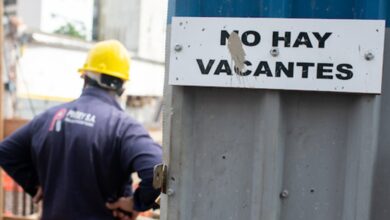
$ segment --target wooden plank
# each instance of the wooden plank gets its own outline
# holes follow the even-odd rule
[[[4,122],[4,137],[6,137],[13,133],[15,131],[19,128],[28,123],[28,120],[24,119],[5,119]]]
[[[7,216],[3,217],[3,220],[27,220],[31,218],[28,218],[20,216]]]
[[[0,30],[0,142],[3,138],[4,132],[3,128],[4,124],[4,113],[3,111],[4,107],[3,103],[4,99],[4,95],[3,68],[3,62],[4,46],[3,48],[4,43],[2,42],[4,42],[3,38],[4,34],[3,26],[4,2],[3,0],[0,0]],[[1,168],[0,171],[0,220],[4,220],[3,215],[4,217],[4,200],[3,179],[3,172]]]
[[[4,215],[3,220],[37,220],[39,218],[36,214],[35,216],[30,216],[26,217],[22,216],[5,216]]]

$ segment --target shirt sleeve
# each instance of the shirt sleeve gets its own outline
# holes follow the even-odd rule
[[[37,173],[33,164],[31,156],[31,144],[32,134],[30,129],[31,125],[31,121],[30,123],[22,127],[15,132],[0,143],[0,166],[28,193],[33,196],[36,192],[38,184],[39,186],[38,180]]]
[[[138,211],[144,211],[152,208],[154,202],[161,192],[153,188],[153,174],[154,166],[162,163],[162,148],[156,143],[153,140],[145,129],[139,124],[132,124],[127,130],[122,141],[121,160],[122,168],[124,173],[129,174],[132,172],[137,172],[141,180],[139,186],[134,193],[133,198],[135,203],[134,208]]]

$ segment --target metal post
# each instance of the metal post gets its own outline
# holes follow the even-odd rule
[[[165,148],[165,160],[169,166],[168,189],[175,193],[162,197],[162,220],[198,219],[304,220],[309,219],[328,220],[369,220],[371,212],[376,209],[371,204],[374,171],[379,139],[378,135],[381,113],[381,97],[377,95],[353,94],[335,94],[324,92],[308,92],[199,87],[169,85],[167,75],[164,97],[164,131],[163,144]],[[252,0],[248,1],[234,0],[218,0],[212,1],[200,0],[170,0],[169,16],[228,17],[259,17],[361,19],[383,19],[383,0],[373,1],[362,0],[340,2],[316,0],[310,2],[285,0]],[[176,46],[169,44],[171,21],[169,17],[168,22],[167,52]],[[385,88],[386,93],[382,93],[382,97],[389,96]],[[382,172],[388,172],[388,168],[383,168]],[[167,74],[170,68],[167,64]]]

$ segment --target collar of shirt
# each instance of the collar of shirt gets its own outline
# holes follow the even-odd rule
[[[120,110],[122,110],[121,106],[119,104],[115,99],[113,96],[112,96],[106,91],[102,89],[95,87],[88,87],[84,89],[80,97],[89,96],[95,97],[109,104],[114,106]]]

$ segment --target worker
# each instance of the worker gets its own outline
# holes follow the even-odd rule
[[[43,205],[42,220],[93,220],[131,219],[135,219],[138,212],[150,209],[160,192],[152,187],[154,165],[162,163],[162,151],[160,146],[154,142],[145,129],[136,121],[125,113],[117,102],[117,98],[122,95],[124,82],[129,79],[130,58],[126,49],[120,42],[113,40],[99,42],[90,50],[84,66],[79,70],[84,81],[84,86],[81,96],[74,101],[56,106],[37,116],[31,121],[0,143],[0,165],[18,184],[38,202],[43,196]],[[138,188],[132,193],[130,185],[132,181],[130,174],[136,171],[141,180]]]

